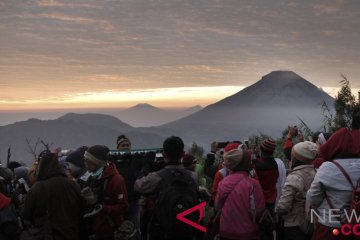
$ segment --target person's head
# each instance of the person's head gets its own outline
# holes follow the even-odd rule
[[[261,154],[265,156],[272,156],[276,148],[276,142],[270,138],[268,138],[263,141],[263,142],[260,146]]]
[[[308,141],[304,141],[306,142],[300,142],[294,145],[291,152],[291,156],[292,168],[293,168],[300,165],[308,165],[312,164],[312,161],[317,157],[318,153],[318,147],[315,143]]]
[[[26,186],[30,185],[30,180],[29,182],[28,176],[29,168],[25,166],[21,166],[14,169],[14,178],[16,186],[16,188],[17,188],[22,185],[26,185]]]
[[[8,168],[11,169],[13,172],[14,170],[14,169],[22,166],[19,162],[15,161],[11,161],[10,163],[9,161]]]
[[[95,145],[90,147],[85,151],[84,156],[84,161],[86,169],[90,172],[96,172],[99,168],[104,167],[107,165],[109,149],[107,146],[99,145]]]
[[[172,137],[168,137],[163,143],[163,154],[165,161],[166,164],[181,164],[181,159],[184,155],[184,144],[181,138],[180,138],[176,136],[170,136]]]
[[[15,180],[18,180],[22,178],[27,181],[29,181],[28,178],[28,176],[29,168],[25,166],[21,166],[14,169],[14,174]]]
[[[195,170],[195,168],[197,161],[196,159],[192,154],[188,153],[184,155],[181,162],[182,162],[182,165],[187,169],[193,171]]]
[[[117,139],[117,149],[120,150],[130,150],[131,148],[131,143],[130,139],[123,134],[121,135],[119,135]]]
[[[227,169],[231,171],[249,171],[252,169],[251,158],[251,153],[249,150],[245,150],[241,148],[237,148],[228,151],[224,153],[223,158],[224,156],[224,164]]]
[[[86,150],[89,149],[85,146],[82,146],[73,151],[67,156],[65,160],[67,164],[67,167],[71,175],[76,178],[81,176],[80,175],[84,172],[85,166],[84,155]]]
[[[350,130],[347,128],[340,128],[332,134],[330,138],[326,142],[326,143],[320,146],[319,151],[325,161],[330,161],[337,158],[360,158],[360,150],[359,137],[358,130]]]
[[[59,163],[57,154],[51,153],[50,151],[46,151],[39,155],[37,168],[35,171],[35,176],[37,176],[37,180],[44,180],[57,176],[66,176],[65,172],[63,168]]]

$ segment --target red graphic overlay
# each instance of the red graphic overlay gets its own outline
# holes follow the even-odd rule
[[[178,214],[177,214],[176,218],[181,221],[191,226],[204,232],[206,232],[206,228],[203,226],[198,224],[202,219],[204,215],[204,207],[206,206],[206,202],[203,202],[193,207]],[[196,223],[185,218],[183,217],[195,211],[199,211],[200,212],[200,216],[198,221]]]

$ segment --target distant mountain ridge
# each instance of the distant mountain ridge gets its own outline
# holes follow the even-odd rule
[[[198,105],[183,110],[179,110],[161,109],[146,103],[141,103],[129,108],[119,112],[119,113],[115,114],[118,118],[134,127],[147,127],[158,126],[163,124],[169,122],[185,117],[194,113],[202,109],[202,107]]]
[[[262,77],[259,81],[235,94],[202,109],[195,108],[196,112],[186,117],[155,127],[134,127],[128,124],[124,119],[102,114],[67,114],[54,120],[40,120],[32,119],[0,127],[0,148],[2,160],[7,148],[11,145],[12,151],[12,159],[28,162],[31,155],[27,154],[25,139],[30,139],[34,141],[39,138],[48,143],[53,143],[52,147],[74,148],[84,145],[103,144],[115,149],[117,135],[124,133],[129,136],[135,148],[161,147],[164,139],[170,135],[179,135],[189,147],[194,142],[207,148],[212,141],[242,140],[254,134],[265,133],[275,138],[279,137],[282,131],[289,125],[299,124],[299,117],[306,122],[314,131],[320,127],[322,119],[321,103],[325,101],[329,107],[333,107],[334,99],[306,80],[295,73],[290,71],[275,71]],[[155,111],[153,106],[146,104],[141,104],[131,109],[148,109]]]
[[[26,139],[30,140],[33,148],[38,139],[50,144],[52,149],[59,147],[66,149],[74,149],[84,145],[89,146],[97,144],[107,145],[110,149],[115,149],[117,136],[124,133],[132,140],[134,148],[156,148],[161,147],[164,138],[154,133],[148,133],[137,130],[129,125],[112,116],[100,114],[79,114],[71,113],[54,120],[45,120],[31,119],[4,126],[0,126],[0,148],[2,155],[10,145],[12,150],[11,159],[17,161],[21,161],[29,165],[34,160],[29,152],[29,148],[26,143]],[[40,144],[38,150],[44,147]],[[4,156],[1,156],[3,161],[4,164]]]

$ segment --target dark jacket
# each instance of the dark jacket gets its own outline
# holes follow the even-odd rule
[[[102,209],[100,212],[93,216],[93,222],[92,229],[94,234],[96,238],[111,237],[113,234],[113,228],[109,221],[112,221],[115,225],[119,226],[124,220],[124,215],[128,208],[128,200],[126,188],[124,179],[119,173],[116,168],[115,164],[109,163],[104,169],[102,174],[100,178],[96,178],[90,177],[85,186],[89,186],[94,192],[98,192],[98,204],[102,205]]]
[[[272,156],[266,156],[259,158],[255,163],[255,170],[263,191],[265,199],[266,204],[270,204],[270,205],[274,204],[276,199],[277,193],[276,186],[277,180],[279,176],[278,168],[277,164],[275,160]]]
[[[51,226],[53,238],[56,240],[77,240],[79,236],[79,225],[81,217],[81,202],[80,189],[75,182],[67,178],[55,155],[51,153],[50,157],[45,157],[39,162],[38,180],[31,188],[27,195],[24,206],[23,219],[30,221],[34,224],[41,224],[46,217],[47,209]]]

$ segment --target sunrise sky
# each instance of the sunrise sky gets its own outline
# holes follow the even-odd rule
[[[341,73],[347,76],[355,93],[360,87],[360,33],[359,29],[360,15],[360,0],[316,0],[312,1],[274,0],[104,0],[30,0],[24,1],[0,0],[0,111],[63,108],[127,107],[144,102],[160,107],[188,107],[199,104],[205,106],[237,92],[254,83],[273,70],[291,70],[333,95],[339,86]]]

